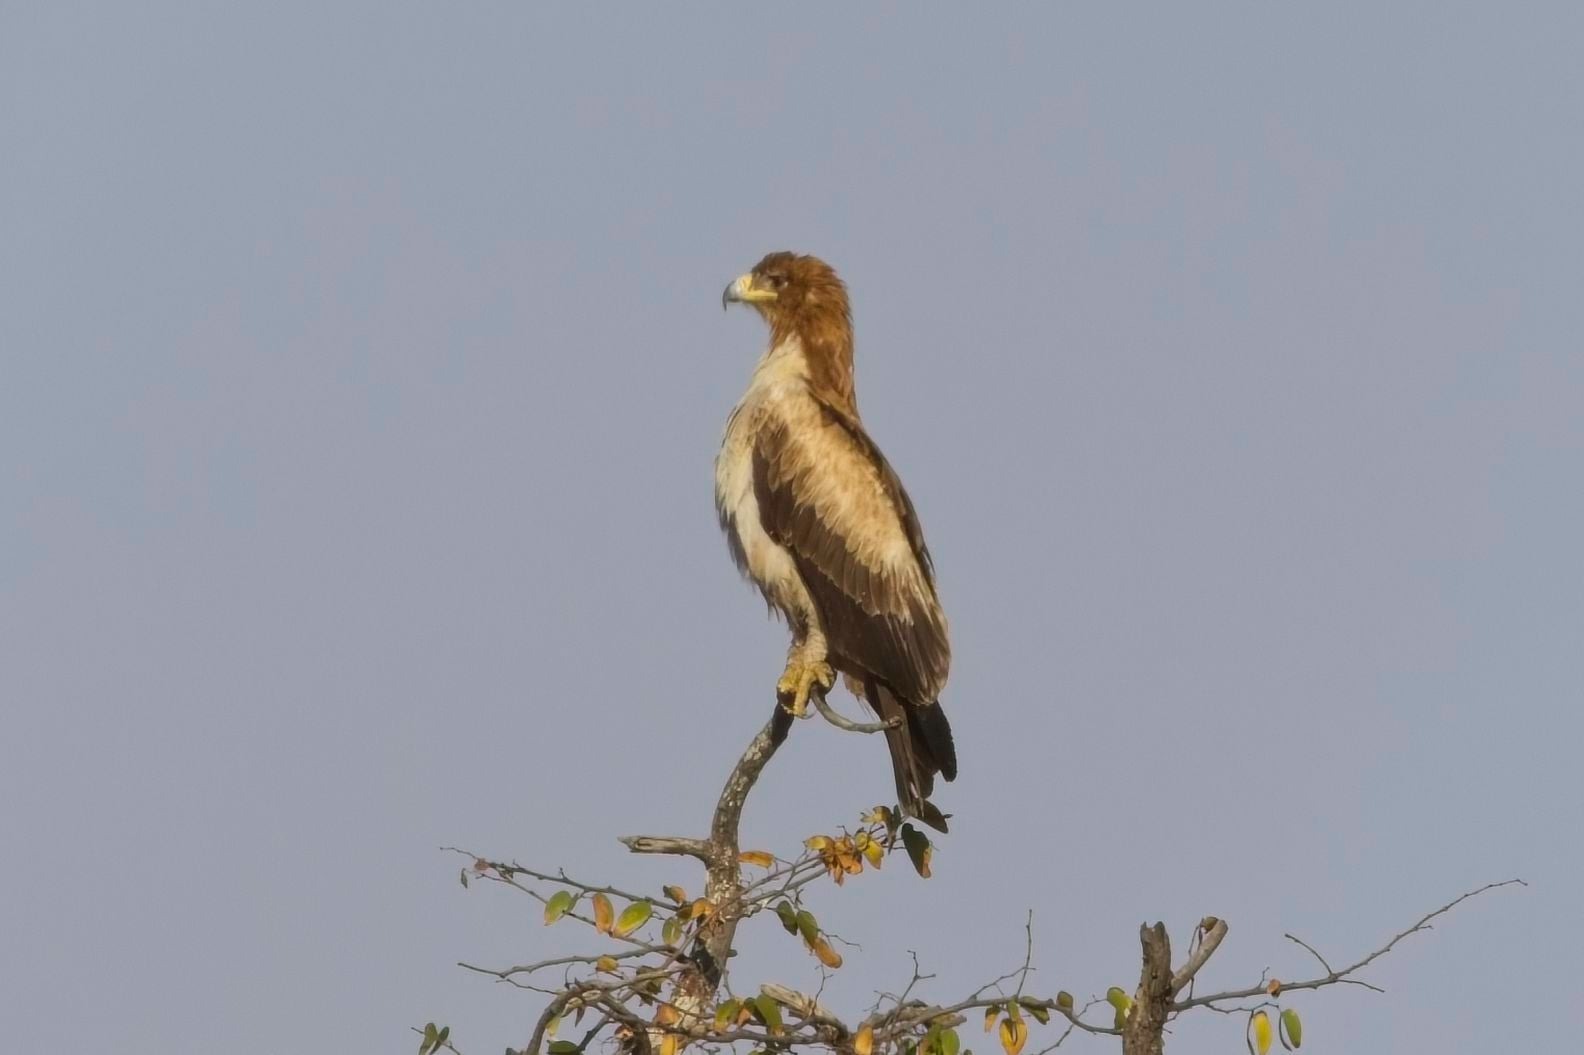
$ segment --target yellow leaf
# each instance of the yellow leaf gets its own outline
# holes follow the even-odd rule
[[[652,905],[647,899],[629,904],[621,913],[611,931],[615,937],[626,937],[635,931],[648,921],[652,913]]]
[[[831,969],[836,969],[842,967],[843,959],[822,935],[812,943],[811,948],[822,964]]]
[[[596,928],[600,933],[610,934],[614,917],[614,909],[610,900],[604,893],[595,893],[592,898],[594,919]]]
[[[988,1033],[994,1028],[999,1008],[995,1005],[986,1008],[984,1013],[983,1026],[984,1032]]]
[[[681,1012],[671,1003],[660,1003],[657,1009],[655,1019],[656,1023],[661,1026],[670,1026],[681,1020]]]
[[[872,1025],[866,1023],[862,1025],[854,1037],[853,1044],[854,1055],[871,1055],[873,1047],[874,1033]]]
[[[1269,1015],[1263,1010],[1257,1010],[1250,1017],[1246,1033],[1246,1039],[1251,1055],[1266,1055],[1270,1048],[1272,1039],[1272,1033]]]
[[[672,1033],[666,1033],[662,1039],[659,1050],[659,1055],[676,1055],[678,1048],[678,1038],[676,1034]]]
[[[874,840],[868,840],[862,848],[862,853],[872,867],[877,869],[881,867],[884,851],[880,843]]]
[[[816,835],[805,840],[804,845],[810,850],[821,853],[825,852],[833,847],[834,842],[830,837],[823,835]]]
[[[1018,1055],[1026,1043],[1028,1032],[1027,1024],[1022,1021],[1008,1018],[1001,1021],[999,1032],[1001,1045],[1006,1055]]]
[[[739,853],[739,858],[742,863],[768,868],[772,866],[774,862],[773,855],[764,851],[752,850]]]
[[[605,955],[598,958],[595,965],[596,970],[614,974],[618,972],[618,965],[616,960],[613,956]]]
[[[1106,999],[1119,1013],[1126,1013],[1131,1005],[1132,999],[1124,990],[1117,986],[1112,986],[1107,990]]]
[[[686,904],[688,901],[684,889],[679,886],[673,885],[667,885],[662,888],[662,893],[673,902],[680,904]]]

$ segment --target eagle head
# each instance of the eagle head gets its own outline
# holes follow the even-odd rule
[[[750,304],[764,317],[774,331],[795,332],[819,321],[838,321],[850,327],[850,309],[845,286],[832,267],[817,257],[782,251],[768,254],[753,269],[737,278],[725,288],[722,298],[723,309],[732,302]]]

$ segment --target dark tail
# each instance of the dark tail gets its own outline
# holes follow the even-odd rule
[[[934,777],[938,772],[947,782],[955,779],[957,768],[955,749],[949,724],[938,701],[923,705],[912,705],[900,699],[888,686],[874,678],[865,681],[865,695],[872,709],[884,721],[901,718],[900,725],[885,732],[892,761],[899,804],[903,812],[943,832],[947,830],[946,819],[928,799],[934,789]]]

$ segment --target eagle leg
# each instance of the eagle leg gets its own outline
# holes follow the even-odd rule
[[[811,694],[816,690],[823,696],[835,685],[835,670],[822,658],[815,658],[795,649],[788,659],[786,667],[776,686],[777,697],[781,705],[794,717],[804,717]]]

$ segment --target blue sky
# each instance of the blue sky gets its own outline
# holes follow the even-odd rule
[[[821,897],[821,920],[859,944],[825,994],[848,1009],[906,981],[915,949],[941,997],[968,990],[1020,963],[1025,912],[1034,909],[1036,989],[1086,994],[1136,982],[1138,923],[1163,918],[1180,942],[1205,913],[1233,926],[1205,981],[1221,988],[1310,969],[1287,930],[1349,960],[1466,888],[1520,874],[1533,885],[1480,898],[1371,969],[1388,996],[1337,988],[1298,1002],[1315,1050],[1481,1052],[1547,1045],[1576,1005],[1584,803],[1575,757],[1584,729],[1584,320],[1577,6],[1244,4],[1165,9],[770,6],[636,8],[505,5],[9,5],[0,20],[0,691],[1,985],[12,1042],[39,1050],[191,1051],[390,1050],[426,1019],[445,1020],[468,1055],[523,1043],[539,1004],[453,966],[551,956],[572,940],[507,891],[460,888],[446,843],[638,886],[697,882],[684,864],[627,858],[616,834],[700,830],[729,760],[763,720],[786,639],[730,565],[709,504],[713,450],[765,335],[749,312],[720,313],[719,289],[771,248],[816,252],[841,270],[855,299],[859,407],[917,503],[938,568],[956,660],[945,703],[957,731],[962,777],[937,797],[956,818],[927,884],[895,868]],[[749,844],[784,850],[893,794],[879,744],[808,723],[775,761],[744,821]],[[741,977],[809,983],[811,962],[775,936],[744,939]],[[1240,1051],[1242,1023],[1206,1013],[1176,1026],[1173,1052]]]

